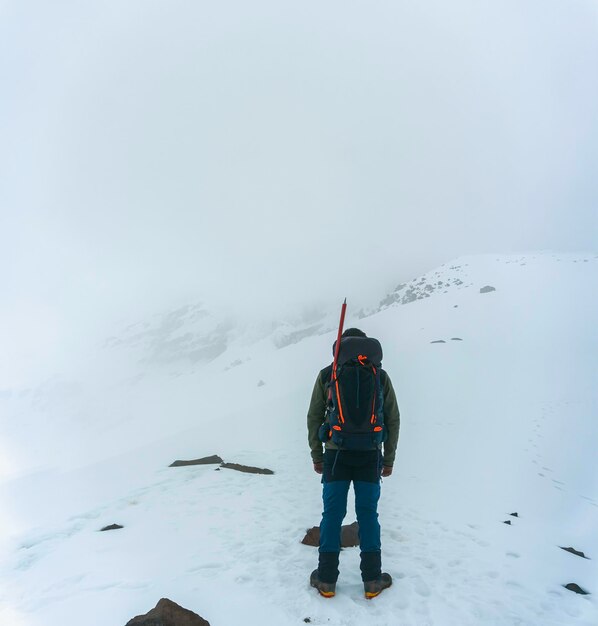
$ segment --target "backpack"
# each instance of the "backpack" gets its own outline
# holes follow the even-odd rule
[[[325,386],[328,397],[325,420],[319,431],[319,439],[323,442],[332,441],[340,448],[350,450],[366,450],[376,448],[387,438],[384,426],[383,405],[384,401],[381,374],[382,348],[378,340],[371,337],[342,337],[335,371],[334,364],[323,370],[329,375]]]

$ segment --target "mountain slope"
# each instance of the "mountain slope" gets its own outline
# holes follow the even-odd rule
[[[383,482],[380,508],[384,567],[396,577],[393,588],[371,603],[362,599],[357,548],[342,551],[338,597],[326,603],[306,583],[317,557],[315,549],[299,544],[306,528],[320,523],[320,483],[311,467],[305,433],[305,412],[317,370],[330,361],[337,311],[286,328],[283,334],[300,333],[281,347],[280,330],[244,334],[236,327],[222,352],[174,376],[159,364],[140,367],[136,356],[110,371],[81,372],[81,381],[37,396],[28,411],[25,398],[5,397],[3,407],[23,414],[26,423],[2,421],[3,436],[18,442],[37,429],[39,470],[0,485],[14,531],[1,566],[0,617],[31,626],[76,623],[84,613],[87,625],[122,624],[167,596],[217,624],[297,624],[307,617],[315,624],[437,625],[520,624],[597,624],[598,490],[595,444],[598,439],[596,372],[598,302],[591,290],[598,276],[598,255],[532,255],[463,257],[412,281],[346,321],[381,339],[385,352],[384,364],[395,385],[403,418],[395,474]],[[212,466],[167,468],[175,458],[195,458],[216,453],[225,459],[273,469],[273,476],[248,475]],[[594,595],[579,596],[561,586],[574,581]],[[107,348],[102,359],[110,364],[123,349]],[[582,549],[591,561],[561,550],[559,546]],[[116,521],[125,529],[101,533],[96,530]],[[346,522],[355,520],[351,501]]]

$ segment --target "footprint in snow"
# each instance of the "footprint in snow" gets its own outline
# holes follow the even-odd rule
[[[431,591],[427,584],[423,581],[422,580],[418,580],[415,584],[415,590],[417,594],[423,597],[428,597],[431,595]]]

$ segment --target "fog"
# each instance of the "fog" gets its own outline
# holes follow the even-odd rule
[[[0,375],[6,383],[35,363],[51,363],[56,354],[81,349],[85,338],[99,336],[114,324],[193,300],[253,315],[277,316],[318,303],[338,302],[347,295],[357,305],[371,303],[396,284],[461,254],[542,250],[596,250],[598,183],[598,5],[593,1],[549,1],[296,2],[25,2],[0,2],[0,344]]]

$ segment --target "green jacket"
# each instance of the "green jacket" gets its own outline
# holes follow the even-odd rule
[[[323,444],[327,450],[339,448],[331,440],[324,445],[318,438],[318,429],[324,421],[327,402],[324,375],[325,370],[330,371],[330,366],[320,371],[315,383],[307,416],[308,440],[312,459],[314,463],[323,462]],[[390,378],[385,371],[381,369],[381,380],[383,384],[384,404],[383,408],[384,416],[384,421],[388,436],[383,445],[383,465],[392,466],[394,462],[399,435],[400,417],[396,396]]]

